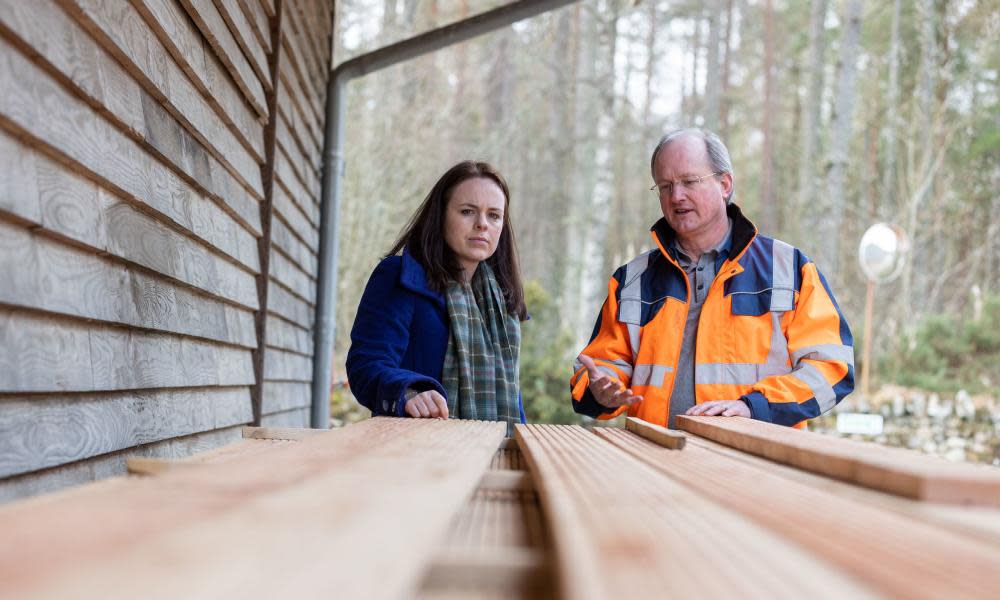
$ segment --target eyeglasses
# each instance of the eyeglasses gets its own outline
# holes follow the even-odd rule
[[[672,197],[674,191],[674,187],[678,186],[682,189],[692,189],[706,179],[710,177],[722,175],[722,172],[715,172],[698,177],[690,177],[675,181],[668,181],[661,184],[654,184],[649,190],[657,194],[662,199]]]

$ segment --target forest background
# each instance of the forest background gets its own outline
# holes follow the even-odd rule
[[[878,440],[945,453],[962,437],[962,453],[1000,464],[1000,198],[1000,1],[994,0],[676,0],[585,0],[567,7],[352,82],[348,91],[344,195],[341,226],[335,376],[342,381],[350,329],[368,276],[441,173],[460,159],[473,158],[495,163],[511,184],[511,207],[532,318],[523,328],[522,385],[529,422],[578,422],[567,393],[572,359],[588,340],[614,268],[651,246],[648,229],[660,215],[649,172],[649,154],[662,133],[686,125],[717,130],[732,152],[738,203],[762,232],[801,247],[825,273],[854,331],[859,369],[866,282],[857,263],[858,241],[869,225],[882,221],[902,226],[913,246],[901,277],[877,289],[872,333],[873,395],[853,394],[844,409],[880,413],[907,426],[894,438],[891,429]],[[488,0],[344,0],[338,3],[336,62],[503,4]],[[344,391],[334,394],[334,416],[348,421],[361,417],[361,410]]]

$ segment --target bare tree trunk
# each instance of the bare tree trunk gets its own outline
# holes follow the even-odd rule
[[[724,50],[722,66],[719,117],[719,133],[725,141],[729,136],[729,125],[728,121],[729,105],[728,101],[730,84],[730,73],[733,26],[733,22],[735,15],[734,4],[734,0],[727,0],[726,17],[726,24],[724,44]]]
[[[913,303],[920,296],[914,293],[914,262],[922,259],[920,239],[922,232],[918,231],[920,208],[931,187],[930,182],[923,184],[924,176],[936,161],[934,157],[938,150],[933,145],[935,124],[934,111],[934,89],[937,49],[935,30],[934,0],[921,0],[918,5],[918,12],[920,23],[921,65],[917,88],[917,112],[913,120],[922,124],[919,130],[920,140],[911,147],[911,153],[919,152],[921,158],[919,168],[912,178],[916,183],[912,186],[913,192],[908,199],[906,231],[914,241],[914,250],[912,258],[904,270],[902,278],[902,298],[907,304],[904,308],[913,313]]]
[[[641,123],[642,131],[647,135],[651,133],[653,137],[657,137],[659,132],[654,130],[651,121],[653,98],[656,77],[655,70],[657,54],[656,42],[658,29],[657,22],[657,2],[648,2],[647,6],[648,10],[648,27],[645,47],[646,57],[645,69],[646,79],[646,86]],[[650,144],[655,143],[652,139],[645,142]]]
[[[763,65],[765,93],[763,112],[763,149],[762,154],[760,204],[762,230],[774,233],[777,231],[777,209],[773,191],[774,135],[772,124],[772,116],[776,109],[774,98],[774,56],[773,7],[772,0],[766,0],[764,18],[765,24],[764,47],[764,61]]]
[[[603,8],[611,15],[604,24],[604,42],[599,50],[597,80],[601,100],[597,113],[590,117],[596,124],[595,180],[591,200],[591,217],[587,229],[588,235],[584,241],[583,264],[584,277],[580,281],[579,310],[575,330],[586,332],[588,323],[593,317],[593,307],[599,305],[606,290],[605,285],[609,272],[596,272],[595,266],[602,265],[608,248],[609,231],[612,226],[607,217],[614,209],[613,201],[614,191],[613,162],[615,118],[617,101],[615,60],[618,48],[619,5],[617,0],[609,0]]]
[[[718,131],[720,105],[720,58],[719,54],[720,36],[720,0],[711,0],[708,4],[709,15],[705,88],[704,117],[705,127],[713,131]]]
[[[798,185],[799,192],[796,213],[802,215],[804,208],[816,204],[816,172],[815,165],[818,146],[818,135],[823,95],[826,39],[825,24],[828,0],[813,0],[810,23],[809,58],[807,69],[809,76],[809,84],[803,108],[802,125],[800,132],[800,155]],[[815,212],[808,210],[805,222],[814,227],[820,222]]]
[[[899,91],[900,14],[901,8],[901,0],[894,0],[891,27],[886,115],[883,130],[883,135],[885,147],[885,164],[883,173],[881,203],[877,213],[885,217],[890,213],[892,204],[898,205],[898,184],[896,173],[896,142],[899,129],[898,117]]]
[[[824,211],[825,226],[820,246],[822,262],[820,266],[827,274],[839,283],[843,278],[840,272],[840,241],[846,201],[845,189],[855,96],[855,84],[861,23],[861,0],[847,0],[840,48],[840,69],[831,128],[831,145],[827,178],[827,196],[829,200],[829,210]]]
[[[577,103],[577,86],[572,78],[578,71],[578,52],[580,10],[579,6],[560,12],[556,24],[555,69],[555,84],[550,106],[550,137],[555,156],[552,171],[555,179],[551,205],[547,217],[541,225],[541,231],[548,234],[538,245],[543,248],[547,264],[539,272],[551,274],[542,280],[549,286],[548,291],[556,298],[566,295],[566,290],[576,285],[576,281],[570,278],[570,228],[579,226],[570,222],[570,215],[576,214],[571,205],[574,197],[574,179],[570,176],[574,171],[574,141],[578,136]]]
[[[699,100],[698,77],[701,67],[700,60],[702,45],[702,28],[703,20],[698,16],[695,20],[695,28],[690,37],[691,57],[691,62],[690,81],[688,93],[684,97],[682,105],[682,112],[687,122],[692,124],[701,111],[701,104]]]

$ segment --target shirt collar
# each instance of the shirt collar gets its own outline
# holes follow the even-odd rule
[[[731,250],[732,242],[733,220],[729,217],[726,233],[717,245],[705,252],[712,256],[728,256]],[[684,252],[675,236],[671,241],[671,249],[675,255],[674,258],[678,260],[683,260],[686,262],[692,262],[692,259]]]

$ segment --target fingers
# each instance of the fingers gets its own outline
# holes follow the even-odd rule
[[[684,414],[692,416],[724,416],[729,417],[734,416],[751,417],[750,411],[741,400],[723,400],[719,401],[711,401],[696,405],[688,409]]]
[[[608,385],[604,385],[600,393],[594,393],[597,402],[608,408],[617,408],[621,406],[630,406],[642,401],[643,397],[635,394],[629,389],[619,389],[619,385],[616,381],[611,380]]]
[[[447,403],[438,391],[431,390],[418,394],[407,401],[404,410],[408,415],[414,418],[448,418],[448,412]]]
[[[418,395],[406,401],[404,411],[411,417],[416,418],[420,418],[429,416],[429,412],[424,405],[422,398]]]
[[[436,408],[436,415],[431,415],[444,419],[450,418],[447,403],[443,396],[436,391],[431,391],[427,392],[430,396],[430,398]]]
[[[593,383],[603,379],[610,379],[606,374],[600,371],[594,361],[588,356],[584,354],[579,354],[578,359],[584,366],[587,369],[590,382]]]

